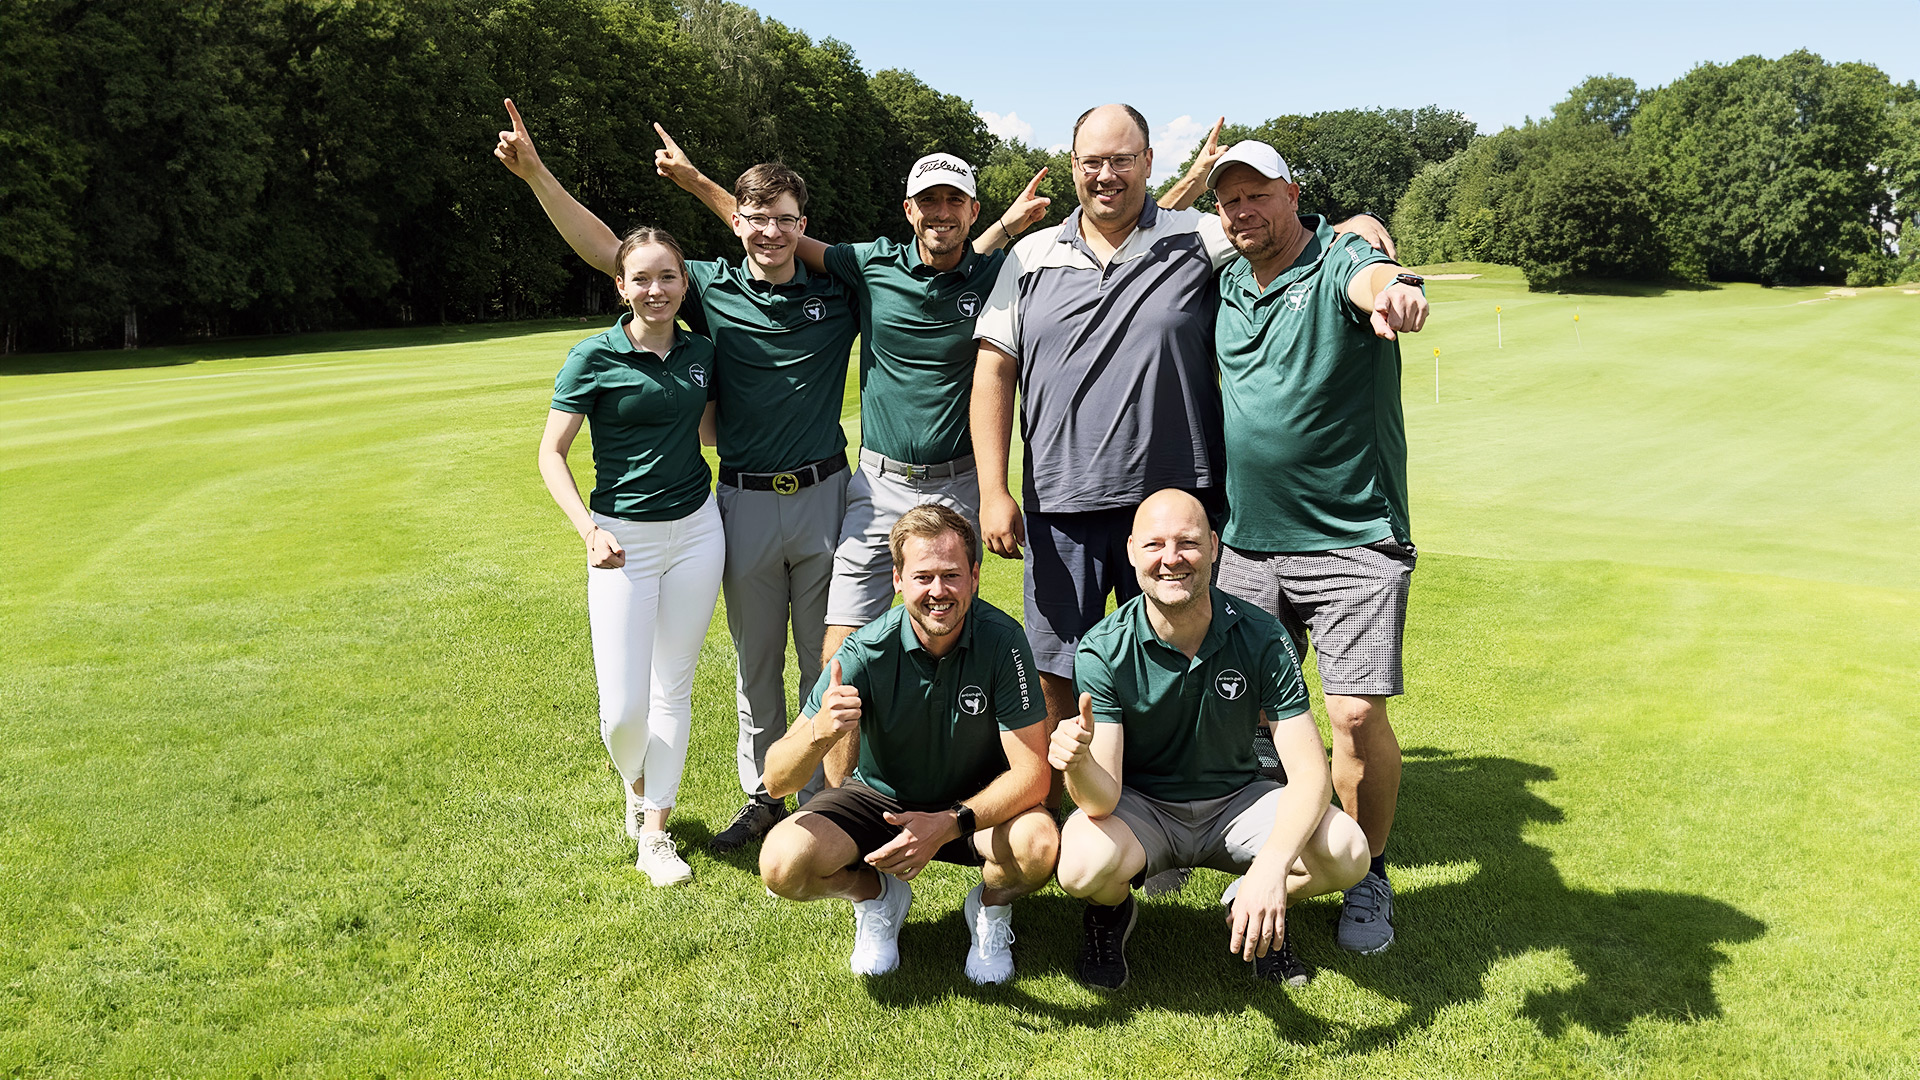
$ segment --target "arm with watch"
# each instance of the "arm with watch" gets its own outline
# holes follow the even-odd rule
[[[1347,291],[1349,299],[1360,312],[1369,316],[1375,336],[1394,341],[1399,333],[1417,332],[1424,326],[1428,313],[1428,303],[1424,294],[1424,279],[1391,262],[1376,262],[1357,271],[1348,282]]]
[[[999,732],[1009,766],[980,791],[944,810],[887,814],[885,819],[902,830],[894,839],[868,855],[865,861],[880,871],[908,881],[917,874],[941,847],[952,840],[978,832],[987,833],[1045,800],[1051,774],[1045,758],[1046,742],[1045,724],[1036,722],[1012,731]]]

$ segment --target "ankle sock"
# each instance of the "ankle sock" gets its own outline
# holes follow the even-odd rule
[[[1383,880],[1386,879],[1386,868],[1384,852],[1379,855],[1372,856],[1369,867],[1369,872],[1380,876]]]

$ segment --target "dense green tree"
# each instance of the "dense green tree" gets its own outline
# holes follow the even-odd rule
[[[1671,206],[1666,237],[1683,269],[1702,269],[1713,278],[1781,283],[1841,279],[1849,266],[1878,249],[1869,221],[1878,186],[1869,166],[1887,139],[1890,84],[1878,69],[1862,64],[1829,65],[1804,49],[1775,60],[1750,55],[1727,65],[1704,64],[1649,96],[1632,122],[1636,147]]]

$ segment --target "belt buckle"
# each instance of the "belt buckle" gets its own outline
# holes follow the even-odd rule
[[[905,468],[905,477],[910,481],[921,481],[929,478],[931,474],[931,466],[922,466],[907,464]]]
[[[772,490],[784,496],[796,493],[800,488],[798,477],[794,472],[784,472],[773,475],[771,482]]]

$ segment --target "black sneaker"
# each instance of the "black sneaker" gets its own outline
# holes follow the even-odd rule
[[[784,800],[773,800],[757,795],[749,799],[727,827],[709,841],[708,850],[712,855],[727,855],[762,837],[776,824],[789,814]]]
[[[1089,903],[1083,914],[1083,948],[1076,964],[1076,976],[1083,984],[1096,989],[1117,990],[1124,986],[1130,977],[1124,951],[1137,917],[1137,905],[1130,892],[1127,898],[1120,906],[1108,906]]]
[[[1278,947],[1270,949],[1265,956],[1256,958],[1254,962],[1254,973],[1256,978],[1297,988],[1304,987],[1310,983],[1312,976],[1311,970],[1295,956],[1287,939],[1284,936]]]

